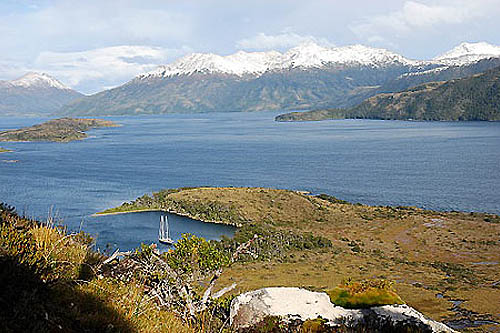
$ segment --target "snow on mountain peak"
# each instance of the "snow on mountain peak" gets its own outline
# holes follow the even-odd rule
[[[413,65],[417,62],[405,58],[402,56],[384,49],[380,49],[368,47],[361,45],[353,45],[341,47],[322,47],[313,43],[306,43],[308,44],[299,46],[290,50],[285,54],[285,58],[290,62],[292,67],[320,67],[328,63],[340,65],[350,65],[373,66],[377,67],[397,63],[408,65]]]
[[[47,74],[43,73],[29,72],[20,78],[10,81],[11,85],[18,86],[28,88],[32,87],[43,88],[52,87],[50,88],[65,89],[70,89],[61,83],[61,82]]]
[[[176,75],[188,75],[196,72],[213,73],[219,73],[232,74],[240,76],[247,74],[260,74],[264,72],[275,65],[275,59],[281,57],[281,53],[275,51],[265,52],[248,52],[241,51],[227,56],[222,56],[210,53],[194,53],[186,56],[170,64],[159,67],[155,70],[145,74],[139,75],[138,79],[154,76],[166,77]]]
[[[472,43],[468,43],[464,42],[459,45],[451,50],[433,59],[434,61],[444,63],[451,63],[459,65],[467,64],[479,61],[479,60],[494,57],[500,57],[500,46],[496,46],[485,42]]]
[[[340,65],[373,66],[377,67],[397,63],[407,65],[413,65],[417,62],[406,59],[402,56],[383,49],[378,49],[357,45],[333,48],[321,46],[313,42],[307,42],[291,49],[283,54],[277,51],[261,52],[251,52],[239,51],[233,54],[224,56],[208,53],[194,53],[186,56],[170,64],[159,67],[155,70],[138,76],[138,80],[153,77],[167,77],[177,75],[188,75],[196,72],[209,73],[220,73],[240,76],[247,75],[260,75],[267,71],[291,68],[318,68],[330,64]]]

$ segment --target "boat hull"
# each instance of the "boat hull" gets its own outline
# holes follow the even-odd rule
[[[159,239],[158,241],[163,244],[171,245],[175,242],[171,239]]]

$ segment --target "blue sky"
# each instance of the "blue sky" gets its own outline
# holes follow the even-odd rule
[[[43,71],[53,75],[64,83],[85,93],[92,93],[124,83],[136,75],[191,52],[211,52],[221,54],[229,54],[241,49],[249,51],[275,49],[282,51],[306,41],[312,40],[322,44],[340,46],[358,43],[375,47],[382,47],[414,59],[429,59],[450,49],[464,41],[472,42],[485,41],[500,46],[500,0],[413,0],[409,1],[391,0],[384,1],[364,0],[339,1],[333,0],[251,0],[187,0],[181,1],[159,0],[98,0],[54,0],[50,1],[14,0],[0,0],[0,79],[12,79],[30,70]]]

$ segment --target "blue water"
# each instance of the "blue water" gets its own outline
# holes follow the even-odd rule
[[[230,237],[234,234],[235,228],[228,226],[217,224],[207,223],[172,214],[168,214],[157,212],[141,212],[137,213],[132,213],[94,217],[89,219],[92,226],[94,224],[105,225],[99,232],[99,237],[110,241],[101,249],[106,251],[106,246],[111,249],[119,248],[122,249],[135,249],[141,241],[146,244],[156,243],[160,250],[169,248],[170,246],[158,243],[158,235],[160,215],[167,215],[169,224],[170,233],[170,237],[175,240],[181,238],[183,233],[189,233],[198,235],[208,239],[220,239],[221,235],[225,235]]]
[[[259,186],[303,190],[315,193],[327,193],[348,201],[379,205],[409,205],[439,210],[482,211],[500,213],[500,122],[416,122],[355,120],[297,123],[278,123],[273,121],[276,112],[260,113],[232,113],[127,117],[111,117],[123,127],[92,130],[89,139],[65,144],[55,143],[0,143],[0,147],[14,149],[14,153],[0,154],[0,201],[5,201],[31,216],[45,218],[49,211],[56,212],[72,230],[80,227],[97,236],[100,246],[110,243],[126,248],[147,240],[135,221],[121,217],[91,218],[91,214],[160,189],[187,186]],[[46,119],[0,118],[0,130],[32,125]],[[118,226],[134,231],[136,238],[121,239],[120,233],[109,233],[110,228]],[[158,221],[154,214],[145,219],[156,229]],[[2,163],[1,160],[18,160],[18,163]],[[231,233],[224,229],[218,235]]]

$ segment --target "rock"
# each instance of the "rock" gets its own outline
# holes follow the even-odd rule
[[[268,317],[279,317],[285,323],[295,323],[320,318],[324,319],[329,327],[342,327],[348,331],[353,330],[357,331],[361,329],[365,332],[373,332],[388,331],[397,332],[401,331],[432,332],[456,332],[443,324],[429,319],[414,309],[406,305],[389,305],[373,307],[368,309],[348,309],[332,304],[329,297],[326,293],[309,291],[304,289],[279,287],[280,288],[266,288],[241,294],[232,301],[230,313],[231,325],[235,331],[245,330],[258,324]]]

